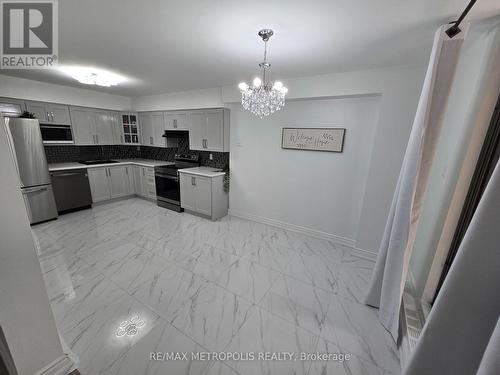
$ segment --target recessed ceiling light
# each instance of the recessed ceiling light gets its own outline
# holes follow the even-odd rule
[[[97,68],[80,66],[60,66],[59,69],[62,72],[70,76],[81,83],[91,85],[95,85],[107,87],[114,86],[124,82],[128,79],[120,75],[112,72]]]

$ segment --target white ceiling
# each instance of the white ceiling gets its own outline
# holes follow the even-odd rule
[[[262,60],[263,44],[256,34],[259,29],[269,26],[276,31],[268,45],[268,57],[272,65],[271,76],[275,79],[294,77],[412,63],[426,63],[434,31],[441,24],[455,19],[464,8],[468,0],[232,0],[59,0],[59,64],[86,65],[107,69],[128,77],[129,82],[110,88],[87,87],[55,71],[14,71],[2,70],[0,73],[66,85],[96,89],[106,92],[128,96],[135,96],[206,88],[236,84],[243,80],[250,81],[258,72],[258,63]],[[480,0],[469,16],[476,18],[500,13],[500,2],[496,0]]]

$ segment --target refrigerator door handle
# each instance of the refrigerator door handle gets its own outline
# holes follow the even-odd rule
[[[5,126],[5,129],[7,136],[8,141],[10,145],[10,150],[13,161],[16,168],[17,174],[20,179],[21,176],[20,171],[15,152],[15,146],[11,132],[9,126]],[[22,180],[21,182],[21,186],[23,186]]]
[[[47,187],[45,187],[41,186],[43,187],[39,187],[27,188],[22,190],[22,194],[29,194],[42,191],[46,191],[47,189]]]

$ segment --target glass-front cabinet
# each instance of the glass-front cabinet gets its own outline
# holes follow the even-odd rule
[[[123,131],[124,141],[125,144],[139,144],[139,132],[138,117],[136,113],[121,113],[121,123]]]

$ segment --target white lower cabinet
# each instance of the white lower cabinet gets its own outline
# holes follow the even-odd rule
[[[223,185],[223,176],[209,177],[180,171],[180,184],[181,206],[186,210],[215,220],[227,215],[228,209],[228,195],[224,192]]]
[[[134,186],[134,193],[140,196],[143,196],[143,192],[142,173],[142,167],[135,165],[133,166]]]
[[[135,165],[120,165],[111,167],[104,167],[88,168],[88,174],[92,197],[94,203],[111,199],[123,197],[135,194],[142,197],[154,200],[156,199],[156,189],[154,173],[154,168]]]
[[[94,203],[106,200],[111,199],[110,192],[108,176],[107,172],[107,168],[88,168],[88,176],[91,190],[92,200]]]
[[[107,168],[108,172],[110,191],[110,198],[117,198],[125,196],[130,195],[130,185],[129,181],[128,170],[129,166],[119,166],[115,167],[111,167]]]
[[[88,174],[92,197],[93,202],[97,202],[122,197],[133,194],[130,183],[130,166],[123,166],[88,168]]]
[[[156,187],[154,173],[154,168],[150,167],[138,166],[134,166],[134,180],[135,194],[142,197],[150,199],[156,199]]]

